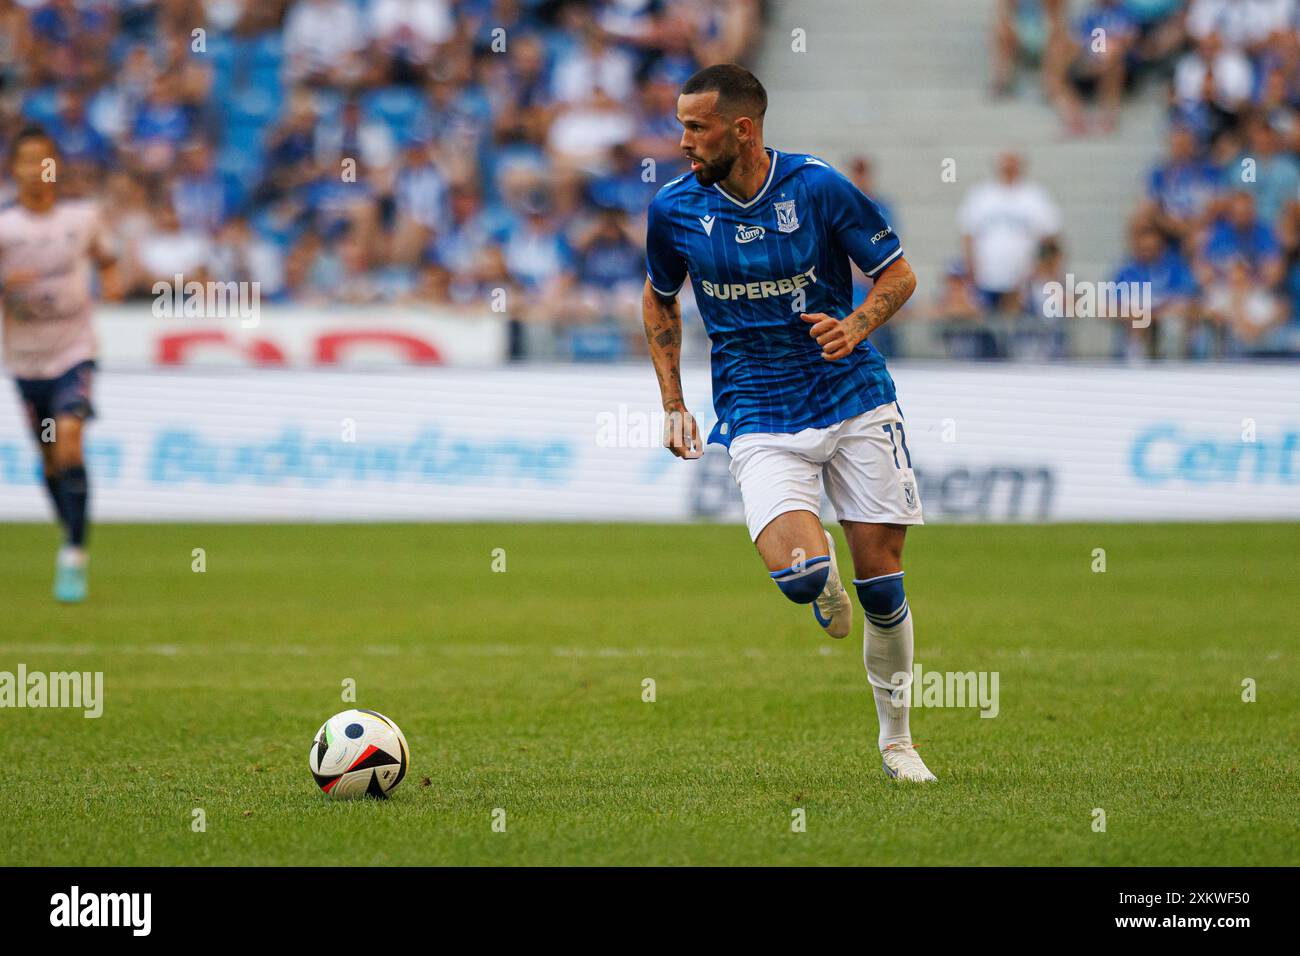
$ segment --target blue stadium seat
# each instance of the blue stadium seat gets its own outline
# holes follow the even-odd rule
[[[248,51],[251,59],[250,67],[277,70],[281,68],[284,57],[282,36],[277,32],[269,31],[258,36],[249,41]]]
[[[252,112],[265,114],[269,103],[271,113],[278,113],[282,93],[281,70],[283,51],[280,37],[275,34],[264,34],[250,38],[236,38],[218,34],[210,37],[208,45],[214,71],[213,95],[224,111],[233,110],[245,116]]]
[[[260,150],[246,148],[248,144],[228,143],[217,152],[215,163],[216,168],[223,176],[235,181],[238,185],[238,195],[234,198],[240,203],[250,189],[255,186],[262,170],[262,166]]]
[[[277,102],[281,101],[283,94],[283,88],[281,72],[278,68],[265,68],[261,66],[255,66],[248,74],[246,82],[248,88]]]
[[[236,43],[230,35],[222,32],[209,31],[206,38],[206,49],[204,53],[194,55],[207,57],[215,66],[233,66],[236,60]]]
[[[223,150],[236,150],[247,154],[260,161],[266,137],[266,131],[264,126],[256,125],[242,122],[233,122],[226,125],[223,140]]]
[[[248,86],[237,91],[227,102],[228,110],[227,116],[229,124],[263,127],[273,123],[279,116],[280,104],[277,98],[265,90]]]
[[[235,89],[238,70],[236,51],[234,42],[225,34],[209,32],[206,43],[206,53],[193,55],[204,57],[213,69],[213,95],[219,98]]]
[[[383,120],[399,141],[405,141],[416,123],[423,109],[423,102],[419,92],[408,87],[392,86],[371,91],[365,95],[361,103],[363,114]]]
[[[60,89],[55,86],[49,86],[29,91],[24,98],[21,111],[23,116],[30,120],[43,125],[50,125],[57,117],[59,109]]]

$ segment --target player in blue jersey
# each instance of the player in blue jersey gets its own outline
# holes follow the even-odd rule
[[[768,97],[759,80],[737,65],[704,68],[687,81],[677,101],[682,147],[692,171],[662,187],[649,207],[643,319],[667,419],[665,446],[681,459],[702,456],[697,424],[684,402],[680,378],[681,322],[677,293],[689,277],[711,344],[711,369],[717,424],[708,439],[730,449],[731,471],[741,490],[749,532],[777,587],[793,602],[812,605],[816,621],[834,638],[851,630],[852,604],[839,576],[832,540],[819,519],[823,479],[852,551],[855,587],[865,612],[864,657],[880,723],[879,743],[886,773],[901,780],[935,780],[912,744],[908,720],[913,648],[913,618],[904,594],[901,558],[907,526],[923,522],[903,417],[883,358],[867,338],[905,303],[917,284],[898,240],[878,206],[823,160],[764,147],[762,125]],[[850,259],[875,283],[862,305],[853,303]]]

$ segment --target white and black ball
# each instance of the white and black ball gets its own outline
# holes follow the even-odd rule
[[[351,709],[335,715],[326,721],[315,736],[309,755],[309,767],[319,788],[332,799],[351,799],[365,796],[386,798],[405,776],[409,765],[409,750],[405,737],[393,721],[373,710]]]

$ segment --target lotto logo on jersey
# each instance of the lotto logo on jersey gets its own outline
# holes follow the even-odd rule
[[[765,228],[758,225],[737,224],[736,242],[741,243],[747,243],[762,238],[765,234]]]
[[[788,295],[812,283],[816,283],[815,268],[811,266],[808,270],[792,277],[745,283],[716,283],[708,279],[701,281],[701,289],[706,295],[720,300],[761,299],[778,295]]]

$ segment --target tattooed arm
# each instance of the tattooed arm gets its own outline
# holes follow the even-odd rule
[[[909,264],[900,256],[877,275],[873,286],[863,304],[842,320],[821,313],[800,315],[802,319],[811,325],[809,332],[822,348],[822,357],[828,361],[836,361],[849,355],[855,347],[896,313],[908,299],[916,288],[916,278]]]
[[[702,454],[695,418],[688,411],[684,400],[680,376],[680,362],[682,335],[680,304],[676,298],[664,299],[655,292],[647,279],[643,294],[643,321],[650,354],[657,375],[663,409],[667,414],[665,424],[664,445],[679,458],[699,458]]]

